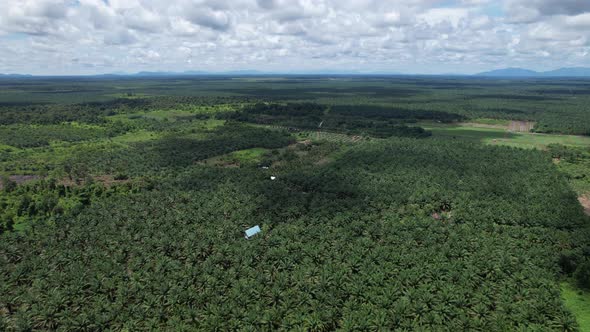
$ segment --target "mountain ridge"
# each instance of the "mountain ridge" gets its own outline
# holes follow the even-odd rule
[[[535,71],[527,69],[521,68],[505,68],[488,71],[479,73],[473,76],[498,77],[590,77],[590,68],[584,67],[566,67],[553,70],[549,71]]]
[[[256,70],[240,70],[222,71],[218,72],[191,70],[178,72],[170,71],[141,71],[134,73],[118,72],[101,74],[85,75],[42,75],[20,74],[15,73],[7,74],[0,73],[0,78],[18,78],[41,77],[58,77],[62,76],[83,77],[165,77],[192,76],[255,76],[278,75],[356,75],[379,76],[383,75],[400,76],[453,76],[476,77],[520,78],[565,77],[586,77],[590,78],[590,67],[565,67],[547,71],[536,71],[524,68],[513,67],[509,67],[482,72],[474,74],[429,74],[403,73],[387,71],[328,70],[297,70],[285,72],[262,71]]]

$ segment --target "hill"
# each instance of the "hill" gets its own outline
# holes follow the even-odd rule
[[[573,67],[569,68],[560,68],[555,70],[549,71],[541,72],[520,68],[510,68],[500,69],[489,71],[484,72],[476,74],[476,76],[497,77],[590,77],[590,68],[582,67]]]
[[[17,78],[28,77],[32,77],[32,75],[20,74],[4,74],[0,73],[0,78]]]
[[[504,69],[500,69],[479,73],[475,75],[478,76],[501,77],[532,77],[539,76],[538,72],[526,69],[520,68],[506,68]]]

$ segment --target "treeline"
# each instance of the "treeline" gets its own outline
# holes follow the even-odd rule
[[[151,97],[135,98],[119,98],[103,101],[70,104],[66,103],[53,104],[49,103],[8,103],[0,106],[0,125],[23,124],[60,124],[66,122],[77,122],[91,124],[104,124],[106,116],[124,113],[132,113],[141,111],[162,110],[191,110],[196,107],[214,107],[220,104],[238,104],[253,102],[254,98],[230,97],[194,97],[172,96],[164,96],[156,98]]]
[[[73,125],[67,124],[59,125],[22,125],[0,126],[0,143],[20,148],[29,148],[49,145],[53,141],[59,141],[72,142],[104,138],[124,133],[127,129],[115,126],[107,128]]]
[[[291,103],[287,104],[267,103],[258,103],[247,107],[237,112],[228,112],[217,114],[216,118],[225,119],[262,124],[271,124],[301,128],[317,128],[322,120],[326,107],[322,105],[311,103]]]
[[[465,117],[461,115],[442,111],[435,111],[412,109],[414,110],[395,107],[389,107],[366,105],[345,106],[341,105],[336,105],[331,108],[331,114],[349,117],[355,117],[368,118],[380,120],[390,120],[392,119],[408,121],[436,121],[446,123],[450,123],[465,120]]]
[[[114,114],[114,111],[105,108],[101,110],[100,107],[93,107],[88,105],[78,104],[71,105],[55,104],[45,104],[43,105],[30,105],[5,107],[0,107],[0,125],[25,124],[59,124],[65,122],[78,122],[92,124],[99,124],[104,123],[104,116]]]

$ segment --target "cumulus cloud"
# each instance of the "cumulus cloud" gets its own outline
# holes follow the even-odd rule
[[[0,51],[3,55],[0,72],[25,72],[47,74],[78,74],[120,71],[132,72],[143,70],[212,70],[255,69],[273,71],[286,71],[330,69],[378,71],[441,72],[472,72],[501,66],[532,66],[536,69],[573,65],[589,65],[590,1],[570,0],[317,0],[0,0]]]
[[[543,15],[557,15],[561,14],[568,15],[574,15],[583,13],[590,12],[590,2],[581,0],[534,0],[532,1],[527,1],[528,6],[535,8]]]
[[[572,16],[590,12],[590,1],[578,0],[509,0],[506,4],[507,12],[510,13],[509,18],[514,22],[528,23],[541,20],[545,17],[550,16],[563,15]]]

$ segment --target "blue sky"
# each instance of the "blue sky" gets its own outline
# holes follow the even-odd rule
[[[265,0],[0,0],[0,73],[65,74],[92,74],[116,72],[200,70],[217,71],[250,69],[275,72],[288,72],[328,70],[435,74],[440,73],[471,73],[505,67],[524,67],[537,70],[547,70],[561,67],[590,66],[590,1],[578,0]]]

